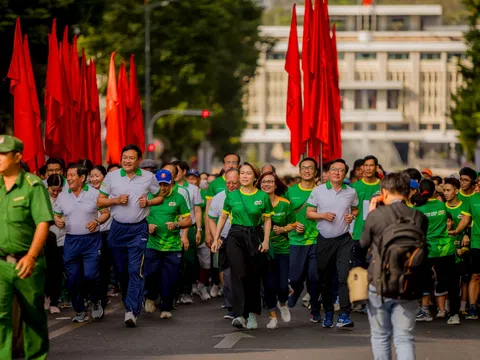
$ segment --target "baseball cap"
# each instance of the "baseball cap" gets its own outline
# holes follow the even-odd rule
[[[194,169],[191,169],[187,171],[186,176],[193,175],[197,177],[200,177],[200,174],[198,170]]]
[[[433,174],[431,170],[427,168],[424,168],[421,172],[422,174],[426,174],[430,176],[431,178],[433,175]]]
[[[7,135],[0,135],[0,153],[7,153],[12,151],[23,152],[23,148],[24,148],[23,142],[19,139],[15,137]]]
[[[145,159],[141,162],[140,167],[141,169],[148,168],[155,168],[155,170],[158,166],[156,162],[154,160],[150,159]]]
[[[419,189],[419,183],[415,180],[411,179],[410,182],[410,189]]]
[[[170,171],[163,169],[161,170],[159,170],[156,174],[156,178],[158,183],[162,183],[171,184],[172,182],[172,175]]]

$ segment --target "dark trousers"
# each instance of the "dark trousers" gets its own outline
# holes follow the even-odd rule
[[[326,312],[334,312],[334,300],[333,293],[335,276],[338,280],[338,289],[341,313],[345,313],[349,314],[351,310],[351,305],[349,299],[349,292],[347,282],[348,274],[351,267],[351,257],[353,242],[349,233],[333,238],[325,238],[319,234],[317,242],[318,265],[318,269],[320,280],[320,285],[323,305]]]
[[[133,312],[134,316],[140,315],[144,292],[144,280],[142,271],[146,246],[148,238],[148,226],[146,221],[134,224],[124,224],[113,220],[108,238],[108,243],[111,248],[115,266],[115,272],[120,285],[123,303],[127,312]]]
[[[45,248],[46,269],[45,288],[45,295],[50,298],[50,306],[58,306],[59,300],[61,294],[64,274],[63,255],[63,247],[58,247],[55,233],[49,232],[46,243]]]
[[[290,248],[290,270],[289,268],[290,285],[293,290],[293,296],[298,298],[301,294],[304,288],[304,283],[306,280],[307,286],[307,290],[310,295],[311,312],[319,312],[320,309],[319,304],[319,284],[317,258],[316,249],[316,245],[299,246],[291,245]]]
[[[181,268],[181,252],[171,251],[160,251],[153,249],[147,249],[145,253],[145,296],[147,299],[155,301],[160,295],[161,299],[160,308],[161,311],[171,311],[173,308],[173,303],[179,281]]]
[[[353,244],[351,256],[352,256],[352,268],[355,267],[361,267],[365,269],[369,268],[368,267],[367,259],[366,259],[368,251],[368,248],[364,248],[360,247],[360,242],[356,240],[353,240]]]
[[[102,252],[100,272],[101,274],[101,291],[100,293],[103,307],[106,307],[108,300],[108,292],[109,286],[111,282],[112,276],[112,269],[114,264],[112,252],[108,245],[108,237],[109,231],[101,232],[102,242]]]
[[[260,316],[261,310],[260,285],[261,281],[261,274],[264,268],[264,255],[260,254],[252,256],[249,252],[246,238],[240,226],[233,225],[226,242],[226,254],[230,265],[232,292],[232,304],[234,316],[238,317],[242,316],[247,318],[250,312]]]
[[[266,306],[269,311],[274,311],[277,305],[277,301],[283,304],[287,302],[289,293],[288,281],[290,262],[290,254],[275,254],[275,258],[270,265],[268,270],[267,279],[265,286],[265,300]]]
[[[198,267],[196,255],[196,247],[191,245],[187,251],[183,250],[182,257],[181,273],[180,286],[180,294],[191,294],[192,290],[192,284],[196,282],[197,278],[198,271]]]
[[[90,302],[97,302],[100,298],[100,271],[101,249],[101,234],[98,232],[85,235],[66,235],[64,247],[64,261],[68,287],[74,310],[78,313],[87,310],[84,299],[88,293]]]

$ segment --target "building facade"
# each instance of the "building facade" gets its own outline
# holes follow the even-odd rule
[[[394,5],[390,6],[329,6],[330,20],[336,23],[342,111],[342,133],[344,157],[351,162],[370,153],[375,153],[386,168],[402,167],[406,165],[445,168],[458,166],[460,149],[449,115],[452,97],[462,80],[458,70],[458,62],[464,58],[466,49],[463,38],[466,27],[442,26],[442,7],[435,5]],[[273,49],[261,53],[257,75],[250,83],[245,100],[248,126],[242,136],[243,149],[246,157],[259,162],[272,162],[288,171],[290,133],[285,123],[286,99],[288,77],[284,69],[285,58],[288,42],[289,26],[262,26],[261,31],[264,36],[274,38],[278,41]],[[299,24],[303,22],[303,7],[298,7]],[[300,46],[301,51],[302,26],[298,27]]]

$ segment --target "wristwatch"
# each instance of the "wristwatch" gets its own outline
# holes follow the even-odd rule
[[[357,219],[356,218],[356,215],[352,213],[351,215],[353,216],[353,220]]]
[[[179,224],[177,221],[175,224],[174,222],[175,229],[179,229]]]
[[[95,220],[97,224],[97,226],[100,226],[101,224],[98,219],[95,219]]]

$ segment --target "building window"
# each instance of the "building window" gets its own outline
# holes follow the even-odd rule
[[[454,128],[453,124],[449,123],[446,124],[446,129],[449,130],[454,130]]]
[[[389,109],[393,109],[397,110],[399,107],[399,101],[400,91],[398,90],[387,90],[387,108]]]
[[[375,60],[376,58],[376,53],[372,52],[368,52],[366,53],[356,53],[355,57],[357,61],[358,60]]]
[[[344,60],[345,54],[344,52],[338,52],[338,60]]]
[[[427,130],[427,124],[420,124],[419,126],[420,130]]]
[[[464,53],[448,53],[447,57],[448,61],[452,61],[455,62],[459,60],[459,59],[462,60],[466,59],[466,54]]]
[[[432,130],[440,130],[440,124],[432,124]]]
[[[371,109],[376,109],[377,105],[377,91],[375,90],[356,90],[355,93],[355,109],[360,109],[364,110]]]
[[[361,131],[362,129],[362,124],[358,123],[354,123],[354,130],[357,131]]]
[[[376,131],[377,129],[377,124],[369,124],[368,128],[370,132],[371,131]]]
[[[272,60],[285,60],[286,56],[286,52],[268,52],[267,55],[267,59]]]
[[[441,54],[439,53],[421,53],[420,55],[420,59],[423,60],[440,60],[441,58]]]
[[[344,104],[345,90],[340,90],[340,101],[341,109],[344,109]]]
[[[409,124],[399,123],[401,124],[387,124],[387,131],[409,131]]]
[[[391,60],[408,60],[409,58],[409,53],[388,53],[388,59]]]
[[[330,19],[330,24],[332,28],[334,23],[335,25],[336,23],[336,30],[339,31],[346,31],[346,17],[342,16],[331,16]]]
[[[389,16],[387,22],[387,30],[390,31],[404,31],[408,30],[408,17],[406,16]]]

